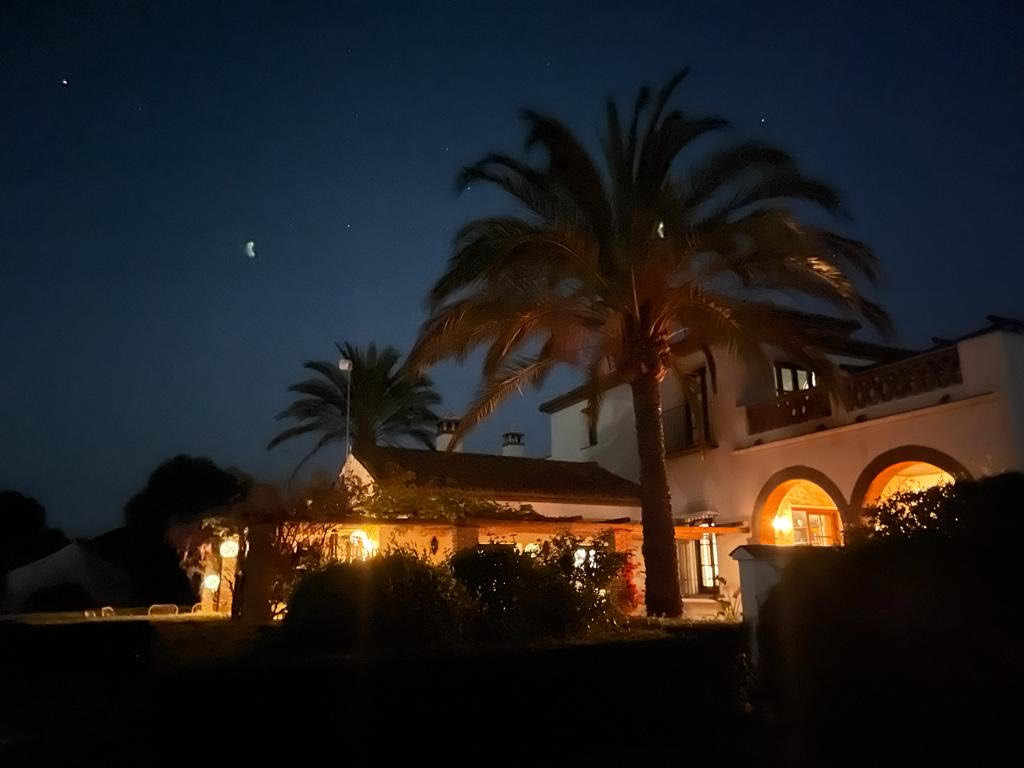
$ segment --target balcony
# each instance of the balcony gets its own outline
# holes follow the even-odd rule
[[[840,388],[840,394],[846,411],[854,411],[878,404],[940,389],[962,383],[962,374],[957,346],[949,346],[895,363],[879,366],[843,379]]]
[[[962,374],[957,346],[949,346],[922,354],[894,363],[879,366],[843,377],[839,383],[838,398],[847,414],[872,406],[945,388],[962,383]],[[818,387],[786,394],[769,401],[748,406],[746,410],[748,434],[753,435],[832,416],[832,403],[827,391]]]
[[[774,399],[747,407],[748,434],[756,434],[802,423],[816,419],[826,418],[831,415],[831,404],[827,391],[820,388],[813,388],[785,394]]]

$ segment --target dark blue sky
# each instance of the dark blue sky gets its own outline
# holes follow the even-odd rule
[[[422,319],[422,296],[444,262],[453,232],[467,217],[503,209],[501,199],[476,189],[457,198],[452,183],[459,166],[492,149],[519,150],[522,137],[515,110],[527,105],[555,113],[593,141],[609,94],[631,99],[635,88],[687,64],[695,70],[678,99],[681,106],[732,118],[736,136],[766,138],[794,152],[806,170],[838,185],[854,218],[849,231],[873,244],[885,267],[879,297],[893,313],[904,344],[925,344],[932,334],[953,334],[981,324],[986,313],[1024,314],[1020,187],[1024,177],[1021,10],[1012,2],[834,3],[645,2],[387,3],[69,3],[0,3],[0,483],[40,497],[54,522],[74,534],[97,532],[119,522],[123,503],[159,461],[177,452],[200,453],[268,479],[283,479],[306,446],[263,450],[304,359],[332,357],[334,339],[409,346]],[[513,425],[526,430],[529,454],[546,454],[548,426],[532,393],[503,409],[468,440],[470,450],[496,449],[500,432]],[[459,411],[475,383],[475,371],[445,366],[435,373],[448,408]],[[547,396],[573,381],[567,374],[549,384]],[[248,260],[242,248],[254,240],[258,258]]]

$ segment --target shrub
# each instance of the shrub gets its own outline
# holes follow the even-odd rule
[[[921,537],[943,539],[970,539],[1010,527],[1024,504],[1024,473],[1006,473],[974,481],[960,481],[953,484],[941,485],[920,491],[907,491],[894,493],[879,504],[864,510],[864,525],[856,531],[854,539],[908,539]]]
[[[536,559],[540,564],[553,568],[573,588],[576,598],[575,605],[579,629],[586,630],[605,628],[615,623],[621,613],[636,607],[638,596],[632,581],[633,563],[628,554],[614,551],[611,533],[588,540],[567,533],[557,535],[540,546]]]
[[[477,611],[470,630],[477,640],[522,642],[542,637],[567,635],[572,628],[574,596],[571,586],[552,569],[540,566],[530,555],[518,552],[513,545],[490,545],[456,552],[451,559],[451,568],[456,579],[476,602]]]
[[[480,640],[526,642],[545,637],[563,637],[613,625],[619,614],[612,602],[612,592],[617,587],[627,560],[626,555],[612,552],[604,540],[586,544],[576,536],[560,535],[543,544],[537,552],[522,552],[512,545],[487,545],[455,553],[450,561],[454,576],[478,603],[479,615],[474,629]]]
[[[446,645],[459,641],[465,597],[446,568],[431,565],[407,550],[392,550],[365,561],[331,566],[307,576],[296,587],[284,622],[283,636],[286,643],[315,651],[346,651],[366,649],[398,649]]]
[[[967,722],[983,720],[988,734],[1008,711],[1001,709],[999,690],[1021,673],[1016,634],[1007,614],[1007,589],[1015,582],[1012,554],[992,547],[988,538],[973,540],[928,535],[907,538],[885,537],[836,551],[809,549],[796,555],[761,609],[758,632],[760,696],[768,711],[778,719],[780,733],[802,752],[806,764],[830,764],[839,753],[851,764],[868,764],[883,743],[890,758],[899,752],[913,756],[916,763],[924,762],[920,748],[977,748]],[[941,734],[942,740],[924,739],[921,734]],[[837,727],[837,723],[857,728],[856,734]]]

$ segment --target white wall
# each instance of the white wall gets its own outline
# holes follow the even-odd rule
[[[581,516],[587,520],[606,520],[626,518],[635,521],[640,521],[640,506],[607,505],[593,504],[576,504],[560,502],[538,502],[508,501],[497,499],[498,503],[507,504],[514,508],[527,503],[539,514],[550,517],[566,517]]]
[[[964,383],[848,413],[835,404],[830,418],[752,436],[747,433],[746,406],[774,395],[770,375],[750,376],[736,360],[721,351],[716,355],[718,392],[708,392],[715,447],[668,457],[668,467],[673,509],[676,514],[716,513],[718,521],[750,523],[758,496],[773,474],[794,467],[809,467],[822,473],[837,486],[841,494],[840,506],[850,501],[856,482],[869,463],[887,450],[916,444],[941,451],[962,464],[974,478],[1024,468],[1024,337],[1005,332],[993,332],[958,343]],[[625,384],[607,393],[598,426],[598,445],[587,448],[583,402],[552,414],[552,458],[598,462],[610,471],[637,480],[638,462],[630,390]],[[666,409],[679,402],[678,387],[669,378],[663,388]],[[719,547],[722,571],[730,561],[724,544]],[[691,366],[703,365],[703,360],[694,358]]]
[[[631,392],[628,386],[623,385],[608,391],[603,399],[598,422],[597,436],[598,440],[595,446],[588,446],[587,417],[582,410],[587,406],[585,401],[573,404],[562,410],[551,414],[551,458],[556,460],[579,461],[594,461],[623,477],[636,481],[639,477],[639,464]]]

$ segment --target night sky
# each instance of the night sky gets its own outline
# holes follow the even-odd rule
[[[767,139],[793,152],[807,171],[837,184],[854,219],[846,231],[871,243],[883,262],[884,282],[876,295],[894,314],[902,344],[916,345],[981,326],[987,313],[1024,315],[1024,251],[1019,243],[1024,124],[1022,13],[1014,2],[836,3],[525,3],[329,3],[7,3],[0,3],[0,482],[40,498],[52,522],[73,534],[97,533],[120,522],[122,504],[160,460],[180,452],[206,455],[269,480],[283,480],[307,445],[264,450],[304,359],[334,357],[333,340],[391,343],[407,350],[423,317],[423,295],[446,259],[453,232],[469,217],[506,210],[500,196],[476,188],[457,197],[453,184],[459,166],[494,148],[518,152],[523,138],[517,109],[528,105],[561,116],[594,146],[607,95],[630,99],[640,82],[662,80],[683,64],[694,68],[676,103],[733,119],[735,136]],[[526,432],[529,455],[546,455],[549,425],[535,405],[573,382],[569,373],[504,408],[468,439],[469,450],[497,450],[500,433],[512,425]],[[476,383],[476,369],[447,366],[434,371],[448,410],[460,411]],[[340,445],[319,466],[337,465]]]

